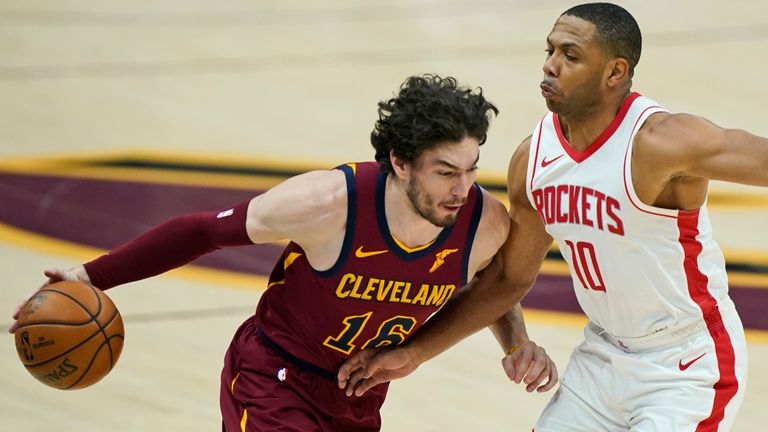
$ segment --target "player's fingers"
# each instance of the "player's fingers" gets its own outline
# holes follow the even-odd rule
[[[537,367],[533,368],[530,374],[526,376],[525,381],[527,385],[525,389],[529,392],[531,392],[538,388],[543,381],[549,377],[549,369],[550,365],[547,359],[545,359],[541,368]]]
[[[15,322],[18,318],[21,311],[29,300],[41,289],[54,282],[57,282],[66,279],[65,271],[58,269],[53,268],[44,270],[44,275],[49,279],[40,286],[23,299],[15,308],[12,315],[14,321],[8,329],[9,333],[13,333],[17,327],[17,323]]]
[[[366,364],[361,367],[363,373],[363,377],[367,379],[382,372],[379,371],[388,371],[397,368],[401,366],[395,351],[384,350],[377,353],[366,361]]]
[[[28,301],[32,298],[37,291],[37,290],[27,296],[16,306],[12,315],[12,317],[15,321],[18,317],[21,311],[25,306]]]
[[[506,375],[509,379],[513,381],[516,373],[516,369],[514,363],[512,355],[506,355],[502,360],[502,366]]]
[[[346,384],[353,372],[360,368],[361,364],[359,358],[358,353],[347,359],[342,365],[339,369],[337,375],[337,379],[340,388],[344,388]]]
[[[345,394],[348,396],[352,396],[356,388],[359,384],[365,380],[365,377],[362,369],[356,369],[350,376],[346,383],[346,389]]]
[[[542,373],[549,365],[549,360],[544,349],[538,346],[534,352],[534,356],[524,379],[525,384],[530,384],[539,378]]]
[[[554,365],[550,361],[548,366],[537,379],[528,386],[527,389],[530,393],[534,390],[542,391],[541,388],[544,387],[552,381],[551,369]],[[546,384],[542,384],[546,378]]]
[[[14,333],[17,327],[17,321],[19,317],[21,311],[29,300],[34,294],[34,293],[24,298],[15,308],[12,317],[14,321],[8,329],[8,333]]]
[[[352,374],[358,371],[364,374],[366,365],[370,364],[371,360],[375,358],[379,351],[375,349],[369,349],[367,350],[362,350],[349,357],[340,368],[337,374],[337,378],[340,388],[344,388],[346,385],[346,381],[348,381]]]
[[[44,270],[44,276],[48,277],[48,281],[42,285],[46,286],[52,283],[63,281],[68,279],[67,276],[66,271],[61,269],[55,268],[51,268]]]
[[[22,308],[26,303],[26,301],[29,299],[25,299],[23,302],[16,306],[12,315],[12,317],[14,320],[18,319],[18,317]]]
[[[530,366],[533,356],[533,351],[529,349],[523,348],[512,353],[513,360],[515,367],[515,374],[513,380],[516,383],[521,383],[524,377]]]
[[[371,377],[364,380],[360,383],[355,390],[354,394],[359,397],[361,396],[370,389],[375,386],[379,384],[383,381],[376,376]]]
[[[558,373],[555,364],[550,359],[550,366],[549,379],[547,383],[537,389],[538,392],[545,392],[551,390],[555,386],[559,379]]]

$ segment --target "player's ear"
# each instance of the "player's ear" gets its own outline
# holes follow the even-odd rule
[[[618,57],[611,60],[607,63],[605,73],[607,77],[607,83],[609,87],[617,87],[623,84],[627,80],[632,78],[629,75],[629,65],[626,59]]]
[[[393,168],[394,174],[398,177],[403,179],[407,178],[409,170],[409,164],[405,160],[398,158],[392,149],[390,152],[390,158],[391,164]]]

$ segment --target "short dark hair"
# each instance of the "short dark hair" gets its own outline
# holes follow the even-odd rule
[[[426,150],[442,142],[449,141],[459,141],[469,136],[478,139],[481,145],[486,141],[491,115],[489,111],[498,116],[498,108],[484,98],[481,88],[474,89],[460,86],[455,78],[449,77],[443,78],[434,74],[427,74],[420,76],[411,76],[401,86],[399,92],[395,97],[378,103],[378,118],[370,137],[371,143],[376,151],[375,158],[384,172],[389,173],[393,172],[390,156],[391,151],[400,159],[410,163]]]
[[[580,18],[590,22],[595,25],[598,39],[605,52],[610,56],[624,58],[629,63],[629,77],[633,76],[635,67],[638,63],[641,55],[642,45],[642,37],[640,29],[635,19],[627,10],[617,5],[609,3],[587,3],[570,8],[562,14]]]

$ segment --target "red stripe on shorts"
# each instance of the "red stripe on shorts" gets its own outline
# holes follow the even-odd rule
[[[708,279],[701,271],[698,265],[698,258],[703,248],[700,242],[696,238],[698,234],[699,210],[687,212],[680,212],[678,217],[679,241],[684,251],[684,268],[687,280],[688,290],[693,301],[698,304],[708,325],[709,332],[714,342],[720,378],[714,385],[715,395],[711,413],[708,417],[699,423],[696,432],[717,431],[718,426],[723,419],[726,406],[735,395],[738,389],[738,384],[735,374],[735,353],[729,336],[722,323],[722,318],[717,307],[717,303],[707,289]]]

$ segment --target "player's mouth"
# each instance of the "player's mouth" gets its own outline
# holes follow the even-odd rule
[[[461,201],[463,202],[455,203],[450,203],[442,204],[441,207],[450,213],[454,213],[458,212],[465,203],[467,201]]]
[[[542,95],[545,99],[549,99],[555,96],[556,96],[557,92],[556,88],[551,84],[546,81],[542,81],[540,84],[541,93]]]

